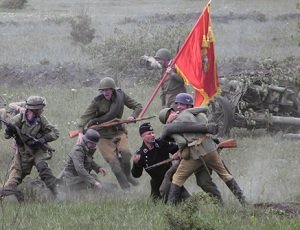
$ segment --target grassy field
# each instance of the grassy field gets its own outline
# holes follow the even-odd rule
[[[25,9],[11,10],[0,8],[0,69],[4,69],[8,66],[21,66],[15,76],[22,76],[22,71],[42,63],[61,64],[62,68],[69,63],[75,63],[96,71],[99,79],[108,70],[104,67],[117,69],[115,77],[126,92],[143,104],[154,89],[156,81],[139,82],[136,76],[131,76],[131,72],[122,71],[122,63],[135,62],[143,54],[153,55],[155,50],[163,46],[176,50],[178,40],[182,40],[195,22],[206,1],[186,0],[146,1],[129,0],[51,1],[28,0]],[[251,207],[245,209],[241,208],[236,200],[222,181],[214,173],[213,177],[221,191],[225,202],[225,207],[221,208],[212,204],[200,191],[193,176],[187,181],[187,188],[195,197],[187,204],[176,207],[167,206],[161,203],[153,204],[148,198],[150,192],[149,177],[144,174],[140,180],[140,185],[125,194],[120,191],[115,194],[84,194],[78,199],[69,199],[62,203],[48,201],[30,200],[20,205],[1,201],[0,223],[1,229],[252,229],[300,229],[300,223],[297,211],[289,212],[270,208],[266,209]],[[296,8],[297,0],[281,1],[277,0],[251,1],[231,0],[229,1],[212,1],[211,10],[216,43],[217,58],[219,63],[228,62],[240,57],[259,61],[269,57],[279,60],[292,56],[299,58],[299,49],[297,41],[297,24],[299,20],[299,12]],[[299,142],[283,140],[278,137],[272,137],[263,131],[233,130],[232,134],[237,140],[239,148],[222,151],[222,157],[244,191],[247,198],[251,204],[270,202],[300,202],[299,167]],[[57,151],[49,164],[56,176],[63,167],[66,156],[76,141],[68,137],[68,131],[76,128],[77,120],[91,99],[97,92],[97,84],[90,87],[73,87],[60,84],[41,84],[37,87],[32,87],[25,81],[19,85],[3,85],[3,79],[8,76],[0,75],[0,92],[9,102],[24,100],[30,95],[36,94],[45,96],[48,102],[45,112],[46,117],[59,128],[61,134],[59,139],[51,144]],[[71,26],[70,21],[84,12],[90,16],[92,25],[96,32],[96,36],[92,43],[85,46],[74,43],[71,38]],[[10,146],[11,140],[6,140],[0,135],[0,183],[3,183],[13,152]],[[139,124],[128,125],[131,151],[135,151],[141,143],[137,130]],[[117,183],[107,164],[100,155],[96,153],[96,160],[107,169],[108,175],[101,181]],[[160,100],[156,97],[146,115],[156,115],[160,109]],[[158,135],[162,127],[156,117],[151,121]],[[24,181],[25,186],[38,175],[34,168],[32,175]],[[171,37],[163,40],[162,31]],[[48,73],[35,71],[36,75]],[[131,112],[126,110],[124,118]],[[107,55],[100,58],[99,53]]]

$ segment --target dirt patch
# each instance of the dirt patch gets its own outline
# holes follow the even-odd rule
[[[298,202],[283,202],[279,203],[259,203],[254,205],[255,208],[264,209],[267,214],[275,214],[292,218],[297,217],[300,215],[300,203]]]

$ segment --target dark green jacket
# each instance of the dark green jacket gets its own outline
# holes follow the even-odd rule
[[[67,180],[71,180],[74,178],[76,181],[80,176],[80,181],[83,181],[89,184],[94,185],[96,181],[96,179],[89,173],[93,170],[97,173],[99,172],[100,166],[95,162],[93,158],[93,154],[89,153],[88,149],[82,141],[81,143],[80,143],[76,145],[75,146],[69,155],[69,158],[67,162],[64,170],[64,174]]]
[[[78,127],[79,131],[82,132],[89,121],[92,119],[100,117],[108,113],[110,109],[112,102],[105,99],[103,95],[100,95],[94,98],[86,110],[80,118],[80,121]],[[120,89],[117,89],[118,93],[122,96],[117,99],[123,101],[119,102],[120,104],[120,108],[117,112],[115,118],[121,119],[123,115],[124,110],[124,106],[128,107],[128,108],[133,110],[132,116],[137,118],[142,109],[142,105],[134,100]],[[100,136],[106,138],[111,138],[117,135],[125,132],[125,129],[121,126],[115,126],[111,127],[105,128],[99,130]],[[117,100],[116,93],[115,91],[112,98],[112,101]]]

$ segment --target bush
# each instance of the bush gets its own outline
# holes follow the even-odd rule
[[[4,0],[1,5],[2,8],[11,9],[20,9],[24,8],[24,6],[27,2],[27,0]]]
[[[86,45],[92,42],[92,41],[95,37],[95,29],[93,28],[91,28],[91,17],[86,14],[88,13],[84,12],[81,12],[77,17],[76,15],[76,19],[71,19],[70,23],[71,23],[72,30],[70,34],[71,34],[72,39],[76,42],[83,43],[81,44]]]
[[[153,77],[150,73],[152,71],[148,71],[139,67],[139,60],[142,55],[154,56],[155,52],[160,48],[164,47],[170,49],[175,56],[178,48],[178,44],[182,45],[188,33],[192,29],[187,22],[185,17],[175,19],[177,23],[172,22],[168,24],[156,21],[154,17],[138,23],[137,27],[134,29],[129,31],[125,29],[120,29],[116,28],[113,35],[102,43],[100,43],[90,46],[87,51],[93,59],[95,63],[100,63],[99,69],[104,69],[107,71],[117,79],[122,78],[122,76],[130,76],[134,75],[141,79],[147,75]]]

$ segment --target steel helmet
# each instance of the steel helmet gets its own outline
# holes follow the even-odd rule
[[[178,103],[184,104],[187,105],[194,105],[194,100],[192,96],[190,94],[186,93],[179,93],[178,95],[177,93],[175,100],[175,104]]]
[[[26,109],[30,109],[34,110],[37,109],[41,109],[45,107],[46,105],[46,99],[44,97],[38,96],[30,96],[26,101],[25,107]]]
[[[115,79],[109,78],[111,77],[107,77],[103,78],[100,82],[99,86],[99,90],[108,89],[116,89],[116,84],[114,80]]]
[[[171,54],[171,53],[168,49],[164,48],[162,48],[158,50],[155,55],[154,58],[159,59],[166,60],[170,60],[172,59]]]
[[[87,142],[91,142],[95,144],[97,144],[98,140],[99,142],[100,136],[100,135],[96,130],[92,129],[88,129],[84,135],[83,138],[83,140]]]
[[[173,109],[171,108],[166,108],[162,109],[159,113],[159,119],[161,123],[166,124],[166,122],[170,113]]]

